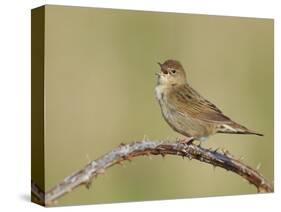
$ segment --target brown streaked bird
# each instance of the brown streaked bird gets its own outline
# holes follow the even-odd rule
[[[194,140],[204,141],[210,136],[217,133],[246,134],[252,134],[260,136],[263,136],[263,134],[258,133],[247,128],[233,121],[222,113],[223,112],[213,104],[204,98],[187,83],[186,74],[183,67],[179,61],[168,59],[163,64],[159,63],[161,70],[157,75],[158,76],[157,85],[155,89],[156,97],[160,105],[162,114],[167,123],[176,131],[187,138],[182,142],[188,143]]]

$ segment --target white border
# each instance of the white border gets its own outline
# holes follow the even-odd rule
[[[78,208],[87,211],[105,211],[109,210],[122,211],[178,211],[240,211],[272,211],[280,206],[280,178],[281,168],[279,163],[280,159],[280,123],[281,119],[280,114],[280,94],[277,92],[281,90],[280,73],[280,27],[281,15],[278,1],[270,0],[255,1],[245,0],[212,0],[208,1],[198,0],[93,0],[49,0],[45,1],[39,0],[11,0],[2,2],[0,9],[0,24],[1,28],[0,51],[1,55],[0,66],[0,96],[1,100],[0,107],[0,134],[1,148],[0,159],[1,163],[0,182],[0,190],[1,198],[0,211],[16,210],[25,211],[43,210],[42,208],[27,201],[27,196],[29,192],[30,170],[30,139],[30,9],[45,4],[57,4],[83,6],[93,6],[97,7],[142,10],[194,13],[239,16],[271,18],[275,19],[275,117],[275,194],[207,198],[161,201],[84,206]],[[59,210],[76,211],[78,207],[60,207],[52,210]]]

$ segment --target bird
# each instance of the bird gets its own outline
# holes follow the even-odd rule
[[[171,128],[177,132],[185,136],[185,138],[180,142],[187,144],[191,144],[194,140],[205,141],[211,136],[217,133],[242,134],[249,134],[263,136],[263,134],[253,131],[235,122],[225,115],[223,113],[218,107],[206,99],[195,90],[190,85],[187,81],[186,73],[183,67],[179,61],[172,59],[168,59],[163,64],[159,63],[160,71],[156,73],[157,77],[157,81],[155,89],[155,95],[160,106],[162,115]]]

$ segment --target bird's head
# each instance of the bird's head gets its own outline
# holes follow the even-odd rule
[[[168,59],[170,60],[166,60],[163,64],[159,63],[158,63],[161,69],[161,71],[157,73],[156,73],[158,77],[158,84],[163,85],[174,86],[181,85],[186,83],[186,75],[184,70],[180,62],[179,61]]]

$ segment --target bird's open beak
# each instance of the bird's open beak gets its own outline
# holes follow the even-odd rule
[[[162,65],[159,61],[158,63],[161,69],[161,71],[162,73],[167,74],[168,73],[163,66],[163,63]]]

